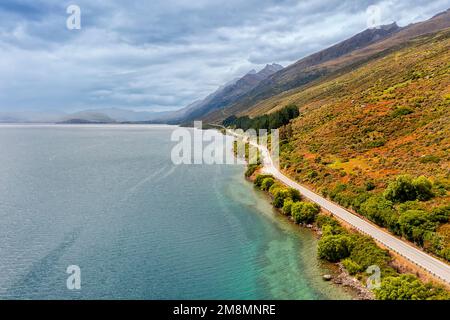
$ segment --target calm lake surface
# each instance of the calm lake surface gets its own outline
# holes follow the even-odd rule
[[[342,289],[323,281],[320,277],[327,271],[316,257],[317,240],[310,231],[296,227],[274,212],[266,197],[243,178],[244,167],[240,165],[173,165],[170,158],[171,150],[176,143],[169,140],[174,127],[140,126],[60,126],[2,125],[0,132],[0,299],[242,299],[347,299],[351,297]],[[70,291],[66,286],[68,265],[78,265],[81,269],[81,291]]]

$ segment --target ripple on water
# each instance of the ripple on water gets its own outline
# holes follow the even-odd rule
[[[14,126],[7,128],[0,126],[0,207],[2,243],[0,254],[0,298],[117,299],[311,299],[348,298],[344,291],[320,280],[323,269],[315,255],[317,241],[309,230],[301,230],[273,211],[265,195],[258,192],[242,176],[243,166],[173,166],[170,160],[171,149],[174,143],[170,141],[171,128],[97,126],[31,127]],[[82,291],[74,292],[66,289],[66,267],[73,264],[80,265],[82,274]]]

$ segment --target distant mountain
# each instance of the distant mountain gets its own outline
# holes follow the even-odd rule
[[[0,112],[0,123],[50,123],[59,121],[66,113],[60,112],[52,112],[44,111],[40,112],[32,111],[12,111],[8,112]]]
[[[376,28],[368,29],[350,38],[319,52],[306,57],[266,78],[249,91],[234,101],[233,105],[222,110],[211,113],[201,119],[207,122],[219,122],[232,114],[243,114],[254,108],[258,108],[258,103],[292,89],[308,85],[314,81],[334,73],[344,72],[349,68],[354,68],[397,46],[406,44],[411,38],[445,29],[450,27],[450,11],[447,10],[426,21],[413,24],[403,28],[398,27],[396,23]]]
[[[108,108],[104,109],[98,109],[86,110],[82,113],[95,114],[102,114],[112,119],[117,122],[136,122],[147,121],[152,120],[159,117],[163,117],[165,115],[171,112],[160,112],[142,111],[138,111],[128,110],[116,108]]]
[[[99,112],[85,111],[80,111],[63,117],[58,121],[56,122],[65,123],[112,123],[116,122],[114,119],[104,114]]]
[[[274,64],[267,65],[259,72],[252,70],[242,77],[223,86],[202,100],[194,102],[185,108],[175,112],[164,119],[166,122],[183,123],[189,122],[202,117],[215,110],[221,109],[231,104],[236,101],[242,96],[257,86],[262,81],[271,75],[283,68],[282,66],[274,63]]]
[[[133,122],[142,122],[151,121],[165,116],[172,112],[161,112],[139,111],[128,110],[116,108],[106,108],[104,109],[97,109],[85,110],[69,114],[58,112],[42,112],[30,111],[8,112],[0,112],[0,122],[7,123],[110,123]]]

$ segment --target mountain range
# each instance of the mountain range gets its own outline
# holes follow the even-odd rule
[[[273,74],[283,69],[282,65],[274,64],[267,64],[263,69],[258,72],[252,70],[239,79],[236,79],[222,86],[217,90],[202,100],[196,101],[189,105],[187,107],[168,115],[160,120],[172,123],[186,123],[198,119],[211,112],[222,109],[225,106],[233,103],[239,100],[244,95],[254,88],[264,80]]]
[[[425,21],[409,25],[405,27],[400,27],[395,23],[365,30],[350,38],[321,51],[306,57],[282,69],[272,73],[244,92],[230,100],[225,99],[214,104],[212,108],[199,109],[193,118],[210,123],[219,123],[229,115],[259,114],[250,110],[259,110],[258,105],[268,99],[291,90],[307,86],[332,74],[339,74],[344,73],[384,54],[405,45],[412,39],[421,35],[432,33],[450,27],[450,10],[446,10]],[[192,116],[181,119],[180,123],[192,120]],[[275,106],[271,106],[259,111],[269,112]]]
[[[58,111],[48,112],[31,112],[27,111],[9,112],[0,112],[0,123],[80,123],[112,123],[135,122],[150,122],[154,119],[164,117],[172,112],[161,112],[139,111],[128,110],[116,108],[105,108],[103,109],[92,109],[70,113],[56,112]]]

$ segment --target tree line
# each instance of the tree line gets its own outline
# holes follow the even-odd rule
[[[252,118],[248,117],[250,116],[237,117],[233,115],[229,117],[222,122],[223,126],[228,127],[232,127],[236,129],[243,129],[244,131],[250,129],[254,129],[258,131],[260,129],[277,129],[289,123],[291,119],[297,118],[300,114],[299,109],[296,104],[291,104],[278,111],[272,113],[259,116]]]

